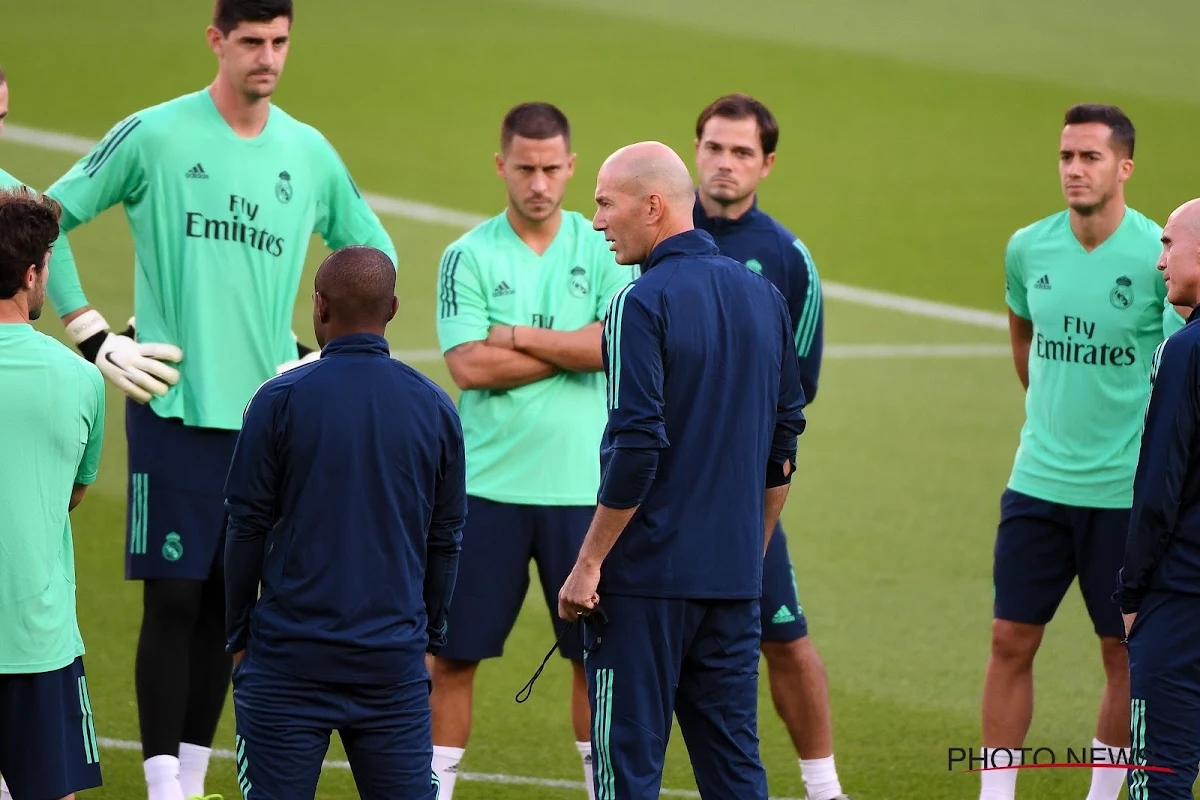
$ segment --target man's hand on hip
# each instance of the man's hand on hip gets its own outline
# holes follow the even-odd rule
[[[135,401],[146,404],[155,396],[164,396],[180,379],[179,371],[166,362],[181,362],[184,354],[177,346],[161,343],[138,343],[135,338],[135,320],[130,318],[127,330],[119,334],[112,333],[103,317],[96,310],[89,310],[71,322],[67,327],[68,335],[86,359],[95,364],[106,379]]]

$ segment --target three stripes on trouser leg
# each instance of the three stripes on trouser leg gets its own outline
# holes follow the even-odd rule
[[[77,679],[78,689],[78,696],[82,719],[81,725],[85,756],[89,766],[100,762],[98,744],[94,726],[93,715],[85,677],[81,676]]]
[[[1146,746],[1145,713],[1145,699],[1132,698],[1131,703],[1131,748],[1135,756],[1134,761],[1137,766],[1146,766],[1145,750]],[[1134,770],[1129,773],[1128,786],[1128,800],[1148,800],[1148,788],[1149,772],[1145,770]]]
[[[131,491],[130,512],[131,516],[129,552],[134,555],[145,555],[147,547],[147,516],[148,481],[149,475],[145,473],[132,473],[131,478]]]
[[[595,681],[595,710],[593,724],[593,737],[595,741],[595,766],[596,800],[616,800],[615,779],[610,748],[611,736],[613,670],[609,668],[596,670]]]
[[[247,775],[248,769],[248,758],[246,755],[246,740],[239,735],[235,734],[235,752],[236,764],[238,771],[237,780],[244,800],[250,800],[250,792],[252,788],[252,784]]]

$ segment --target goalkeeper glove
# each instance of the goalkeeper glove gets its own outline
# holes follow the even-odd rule
[[[296,342],[298,358],[283,363],[277,366],[276,374],[281,374],[287,371],[319,359],[321,354],[320,350],[314,350],[299,342],[298,338],[294,332],[292,332],[293,338]]]
[[[179,371],[164,362],[181,362],[183,352],[173,344],[140,343],[135,340],[134,319],[130,318],[127,330],[119,334],[112,333],[103,317],[96,310],[89,310],[71,322],[66,329],[69,337],[84,357],[99,368],[103,376],[133,400],[145,404],[155,395],[164,396],[180,379]]]

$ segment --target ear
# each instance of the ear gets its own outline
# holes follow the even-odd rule
[[[23,288],[26,290],[32,290],[37,286],[38,280],[38,275],[40,271],[39,266],[35,264],[28,267],[23,277]]]
[[[655,224],[661,220],[665,212],[665,206],[661,195],[654,193],[650,193],[645,200],[646,205],[647,223],[651,225]]]
[[[772,168],[775,162],[776,154],[772,153],[767,155],[764,161],[764,165],[761,172],[760,179],[765,178],[769,175]]]
[[[568,158],[566,169],[566,174],[568,178],[573,177],[576,160],[576,153],[571,153]]]
[[[399,300],[397,296],[393,296],[391,304],[391,309],[389,314],[387,318],[387,322],[390,322],[394,319],[399,307]]]
[[[1119,176],[1121,180],[1128,180],[1134,172],[1135,168],[1135,163],[1130,157],[1122,160],[1119,170]]]
[[[329,316],[327,299],[319,292],[314,292],[314,307],[317,317],[322,324],[328,322]]]
[[[500,178],[505,178],[504,161],[504,157],[502,153],[496,153],[494,157],[497,174]]]
[[[220,30],[214,26],[211,25],[206,28],[206,38],[210,49],[219,57],[223,57],[223,48],[224,36]]]

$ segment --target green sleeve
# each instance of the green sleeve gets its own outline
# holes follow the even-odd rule
[[[634,279],[635,275],[633,268],[616,263],[613,253],[607,249],[609,245],[606,239],[600,238],[600,244],[603,249],[594,260],[595,268],[595,273],[598,277],[595,314],[598,321],[603,321],[609,302],[616,293]]]
[[[68,284],[73,283],[78,287],[77,270],[66,233],[61,232],[52,245],[52,254],[49,267],[51,275],[64,274]],[[59,303],[51,296],[51,301],[59,316],[63,316],[88,304],[80,288],[73,291],[68,291],[58,298]],[[27,184],[1,169],[0,172],[0,187],[7,189],[22,187],[29,188]]]
[[[60,318],[89,304],[79,281],[77,266],[66,234],[61,232],[52,247],[52,252],[47,280],[47,293],[51,304]]]
[[[359,190],[337,152],[327,140],[323,139],[317,150],[325,187],[318,201],[315,229],[322,237],[327,247],[333,250],[352,245],[365,245],[381,250],[391,259],[394,266],[398,269],[398,258],[393,242],[379,219]]]
[[[89,399],[92,405],[88,439],[81,462],[78,468],[75,483],[79,485],[91,485],[97,477],[103,444],[106,414],[105,393],[104,381],[98,368],[86,362],[82,365],[89,379],[85,389],[93,394]]]
[[[440,345],[443,353],[466,342],[486,340],[490,327],[486,295],[482,289],[477,266],[473,255],[457,241],[446,249],[439,265],[437,285],[437,332]]]
[[[1008,306],[1015,314],[1025,319],[1030,319],[1025,282],[1014,237],[1007,245],[1005,256],[1005,284],[1006,288],[1005,299]]]
[[[69,247],[61,248],[67,232],[90,221],[108,208],[137,198],[147,185],[142,155],[145,126],[142,120],[136,113],[119,123],[66,173],[44,192],[63,206],[62,234],[48,278],[47,290],[50,302],[61,316],[88,304],[80,283],[77,269]]]

